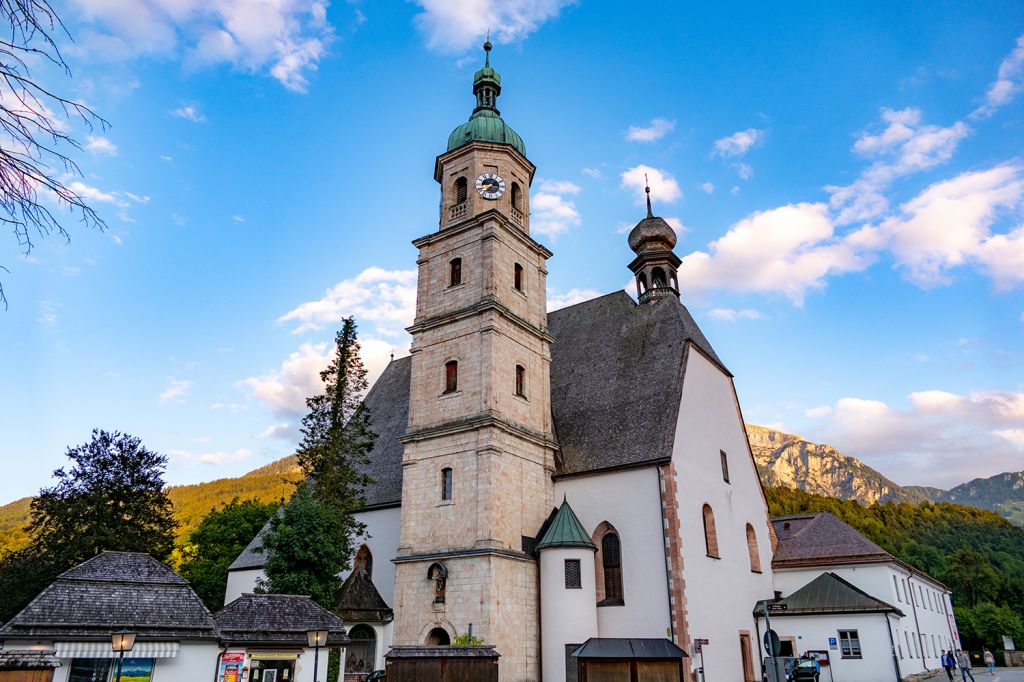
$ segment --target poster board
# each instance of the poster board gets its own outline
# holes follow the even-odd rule
[[[218,673],[217,682],[243,682],[243,674],[245,662],[245,651],[226,651],[221,657]]]

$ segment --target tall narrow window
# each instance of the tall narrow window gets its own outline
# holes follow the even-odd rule
[[[900,598],[900,594],[898,580],[896,576],[892,576],[893,581],[895,590],[896,596],[897,601],[902,601]]]
[[[511,197],[512,207],[520,211],[522,210],[522,199],[520,186],[517,183],[513,182],[511,186]]]
[[[449,262],[449,286],[456,286],[462,284],[462,265],[461,258],[455,258]]]
[[[582,589],[581,578],[581,560],[577,559],[565,559],[564,563],[565,581],[565,589]]]
[[[602,562],[604,577],[604,598],[603,603],[607,605],[622,604],[623,600],[621,559],[621,547],[618,535],[612,531],[604,535],[601,545],[602,555]]]
[[[441,473],[442,474],[441,481],[442,491],[441,500],[448,501],[452,500],[453,488],[453,473],[451,468],[444,468]]]
[[[727,455],[724,451],[720,451],[720,455],[722,471],[723,479],[728,484],[730,480],[728,462]]]
[[[750,562],[750,568],[752,572],[761,573],[761,568],[757,541],[756,534],[752,525],[748,523],[746,526],[746,537]]]
[[[467,200],[468,188],[466,177],[459,177],[455,182],[454,189],[455,199],[454,204],[461,204]]]
[[[525,375],[526,371],[524,367],[520,365],[516,365],[515,372],[515,394],[520,397],[526,397],[525,390]]]
[[[514,288],[519,291],[523,291],[523,267],[517,262],[514,266]]]
[[[713,558],[720,558],[713,512],[710,506],[706,504],[703,507],[703,518],[706,546],[706,555]]]
[[[838,630],[840,647],[842,658],[861,658],[862,656],[858,632],[857,630]]]
[[[372,578],[373,563],[372,554],[369,548],[366,544],[363,544],[356,553],[353,563],[356,570],[362,570],[367,576]]]
[[[445,365],[445,393],[452,393],[458,391],[458,362],[455,360],[450,360]]]

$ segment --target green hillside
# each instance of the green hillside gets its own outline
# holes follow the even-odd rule
[[[225,478],[198,484],[168,487],[168,493],[174,507],[176,520],[180,523],[176,531],[179,544],[210,510],[228,502],[235,497],[246,499],[254,498],[261,502],[274,502],[290,496],[295,489],[294,483],[302,478],[295,456],[289,456],[236,478]],[[23,498],[0,507],[0,551],[19,549],[29,541],[24,529],[28,523],[31,498]]]

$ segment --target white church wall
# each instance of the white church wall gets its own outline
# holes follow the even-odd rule
[[[709,682],[736,682],[744,679],[740,642],[740,632],[749,632],[752,640],[756,639],[752,610],[758,600],[772,597],[771,550],[766,507],[754,463],[750,454],[731,379],[691,346],[688,356],[673,453],[683,564],[684,591],[689,637],[711,640],[704,648],[705,680]],[[707,557],[702,507],[707,503],[713,511],[720,558]],[[751,572],[746,533],[748,522],[754,528],[762,573]],[[726,452],[730,482],[724,482],[720,452]],[[757,660],[756,641],[751,655]],[[699,665],[698,656],[690,662]]]
[[[258,580],[265,577],[265,573],[260,569],[253,569],[251,570],[244,570],[230,571],[228,574],[224,603],[228,604],[239,598],[243,593],[254,593]]]
[[[794,638],[794,653],[798,656],[808,651],[829,651],[830,666],[822,666],[821,682],[885,682],[898,680],[894,664],[886,614],[843,614],[815,616],[771,617],[771,626],[783,639]],[[861,648],[861,657],[843,658],[839,643],[839,630],[856,630]],[[762,617],[759,621],[760,633],[765,633],[765,622]],[[900,671],[903,676],[914,670],[906,671],[901,661]],[[836,649],[831,649],[830,638],[837,640]],[[895,631],[895,617],[889,619]]]
[[[590,548],[567,547],[543,549],[540,554],[541,623],[543,682],[564,682],[566,678],[566,644],[582,644],[599,633],[597,616],[594,553]],[[567,588],[565,577],[565,560],[576,560],[580,562],[580,588]]]
[[[599,637],[666,637],[670,626],[663,529],[657,468],[649,467],[602,474],[561,479],[555,482],[555,499],[560,501],[564,494],[589,535],[605,520],[618,531],[621,544],[624,605],[597,607]]]
[[[373,557],[372,580],[379,593],[388,605],[394,609],[395,566],[391,559],[398,555],[400,520],[400,506],[361,512],[354,514],[357,521],[366,525],[366,537],[358,540],[358,544],[367,544]],[[346,579],[352,570],[348,570],[342,577]]]

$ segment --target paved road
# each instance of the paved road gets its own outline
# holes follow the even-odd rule
[[[980,668],[976,667],[971,670],[977,682],[1024,682],[1024,668],[996,668],[996,674],[992,677],[985,667]],[[934,678],[929,682],[941,682],[948,679],[945,675],[941,675]],[[954,672],[954,681],[961,682],[961,676],[958,670]]]

